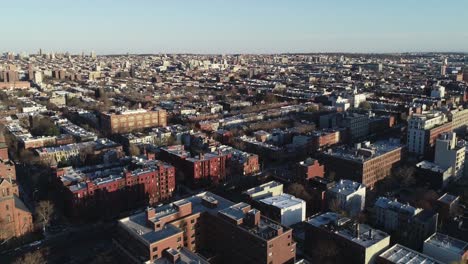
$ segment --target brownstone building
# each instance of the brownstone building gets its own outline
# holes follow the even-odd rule
[[[153,110],[138,109],[136,110],[113,110],[109,112],[103,113],[100,114],[101,127],[104,133],[109,134],[126,133],[141,129],[153,127],[163,126],[167,126],[167,114],[165,110],[161,109]]]
[[[262,216],[258,210],[252,209],[250,205],[243,203],[235,204],[223,198],[208,192],[204,192],[163,206],[153,208],[149,208],[144,212],[119,220],[117,233],[114,241],[121,248],[121,252],[131,259],[142,262],[149,261],[153,262],[163,256],[165,252],[178,249],[186,248],[203,256],[208,259],[210,263],[261,263],[270,264],[294,263],[296,244],[292,239],[292,230]]]
[[[371,145],[370,142],[358,143],[354,148],[342,147],[336,148],[323,154],[323,160],[328,176],[334,175],[335,179],[349,179],[363,184],[372,189],[376,183],[391,174],[391,170],[400,162],[403,152],[403,146],[393,139],[388,141],[378,141]]]

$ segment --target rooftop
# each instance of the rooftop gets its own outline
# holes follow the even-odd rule
[[[379,256],[393,263],[410,264],[442,264],[442,263],[426,255],[403,246],[399,244],[395,244],[395,245],[384,252]]]
[[[271,205],[278,208],[285,209],[292,207],[296,205],[301,204],[305,205],[305,201],[288,194],[281,194],[281,195],[265,198],[261,200],[260,201],[266,204]]]
[[[244,194],[251,196],[257,193],[263,192],[276,187],[282,186],[282,184],[278,182],[274,181],[270,181],[270,182],[265,183],[256,187],[249,189],[244,192]]]
[[[401,213],[405,212],[406,213],[413,216],[417,214],[423,210],[419,208],[416,208],[408,204],[404,204],[399,202],[396,200],[391,200],[385,197],[379,197],[375,203],[375,206],[385,209],[393,210],[394,211],[398,211]]]
[[[428,170],[439,173],[444,173],[452,168],[445,168],[438,165],[434,163],[429,161],[424,160],[415,165],[418,168]]]
[[[306,221],[308,224],[316,227],[325,229],[357,244],[364,247],[370,247],[379,242],[390,237],[387,233],[373,228],[367,225],[353,222],[350,218],[344,217],[336,213],[332,212],[328,212],[322,214],[313,216]]]
[[[468,242],[463,241],[449,236],[441,233],[436,232],[434,234],[424,241],[425,244],[430,244],[432,245],[453,253],[459,255],[463,255],[468,249]]]
[[[193,196],[177,201],[173,203],[164,205],[156,208],[156,217],[150,220],[154,222],[163,217],[177,212],[175,205],[180,205],[188,202],[192,203],[192,214],[204,212],[212,214],[218,214],[216,213],[233,205],[233,203],[221,197],[209,192],[203,192]],[[155,231],[147,226],[147,217],[146,212],[142,212],[119,220],[119,224],[128,230],[132,234],[140,239],[143,243],[150,244],[183,231],[170,224],[166,224],[162,230]],[[215,200],[218,202],[216,207],[211,208],[202,204],[202,199],[206,199],[207,197]]]
[[[352,148],[345,146],[341,146],[330,149],[323,154],[330,156],[362,163],[385,154],[392,151],[396,150],[402,147],[399,140],[391,139],[390,140],[378,141],[372,144],[369,142],[358,143]]]
[[[331,188],[328,190],[335,193],[339,193],[345,195],[349,195],[365,187],[363,184],[349,180],[343,179],[338,182]]]
[[[441,196],[438,200],[438,201],[449,204],[452,203],[458,199],[460,197],[452,195],[448,193],[445,193],[445,194]]]

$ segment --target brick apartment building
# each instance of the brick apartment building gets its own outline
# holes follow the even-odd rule
[[[324,177],[325,169],[324,171],[324,166],[320,164],[318,160],[310,158],[309,158],[304,161],[299,162],[296,167],[296,177],[298,181],[306,181],[315,177]]]
[[[324,165],[329,176],[334,173],[336,178],[343,179],[350,179],[363,184],[372,189],[376,183],[391,174],[391,170],[400,162],[403,152],[403,146],[393,139],[387,141],[379,141],[372,144],[370,142],[358,143],[354,148],[342,147],[335,148],[327,152],[322,155]]]
[[[163,126],[167,126],[167,115],[166,111],[161,109],[151,110],[140,109],[134,110],[115,110],[108,112],[104,113],[100,113],[101,130],[107,135],[121,133],[126,133],[141,129],[153,127]]]
[[[340,139],[340,133],[339,131],[331,130],[325,130],[321,131],[317,131],[312,133],[311,145],[313,150],[315,151],[323,149],[339,143]]]
[[[223,198],[208,192],[203,192],[185,199],[180,200],[170,204],[154,208],[149,208],[144,212],[119,220],[116,235],[114,241],[120,247],[121,252],[137,262],[154,261],[160,259],[168,251],[186,249],[204,256],[211,263],[263,263],[267,264],[294,263],[296,245],[292,238],[292,230],[262,216],[260,211],[253,209],[246,203],[235,204]]]
[[[228,167],[229,175],[234,177],[245,176],[251,176],[259,173],[260,169],[259,156],[256,154],[249,153],[247,152],[241,151],[237,149],[223,145],[218,148],[222,153],[227,153],[228,157],[226,166]]]
[[[204,181],[216,184],[224,180],[226,175],[226,166],[227,160],[233,155],[229,152],[223,152],[220,150],[216,152],[205,153],[194,157],[191,157],[190,153],[185,150],[183,145],[175,145],[163,148],[162,147],[158,158],[172,164],[179,169],[180,167],[179,179],[184,181],[192,185],[202,184]]]
[[[122,160],[116,163],[107,165],[91,166],[75,169],[70,167],[58,169],[56,173],[57,177],[57,184],[62,191],[68,213],[71,215],[78,216],[85,212],[94,213],[93,209],[109,215],[114,215],[119,212],[126,209],[130,209],[140,205],[152,205],[170,198],[175,190],[175,169],[172,165],[156,160],[133,160],[127,165],[121,166],[126,162]]]

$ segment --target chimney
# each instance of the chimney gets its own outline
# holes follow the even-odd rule
[[[259,210],[253,209],[246,213],[244,220],[244,223],[250,227],[254,227],[259,225],[261,214]]]
[[[169,248],[164,251],[163,252],[163,257],[165,258],[171,263],[175,264],[180,258],[180,252],[178,250],[171,248]]]
[[[148,220],[154,218],[156,214],[155,210],[156,209],[152,207],[148,207],[146,210],[147,221]]]

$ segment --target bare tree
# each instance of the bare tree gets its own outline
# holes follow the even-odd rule
[[[36,212],[38,216],[38,220],[40,224],[42,224],[43,228],[43,232],[45,229],[50,222],[52,216],[54,212],[54,206],[52,202],[48,200],[44,200],[39,202],[36,208]]]
[[[306,202],[311,200],[311,195],[307,192],[302,184],[297,183],[293,183],[288,187],[287,192],[292,195],[297,197],[298,198],[305,200]]]
[[[19,258],[14,261],[13,264],[42,264],[47,262],[44,257],[41,251],[37,250],[37,251],[30,252]]]
[[[132,156],[139,156],[141,153],[140,149],[137,145],[133,144],[130,144],[129,149],[129,154]]]

